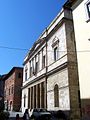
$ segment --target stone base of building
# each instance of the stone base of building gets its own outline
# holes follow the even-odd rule
[[[81,113],[80,109],[73,109],[71,110],[70,111],[70,115],[69,118],[70,116],[69,120],[81,120]]]

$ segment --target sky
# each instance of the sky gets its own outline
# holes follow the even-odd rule
[[[28,51],[32,46],[37,39],[38,39],[41,34],[45,29],[52,21],[57,15],[60,11],[62,7],[66,0],[0,0],[0,73],[1,75],[6,74],[14,67],[23,67],[23,62],[26,55]]]

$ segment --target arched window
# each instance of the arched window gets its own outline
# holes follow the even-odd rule
[[[59,107],[59,88],[57,84],[54,86],[54,105],[55,107]]]

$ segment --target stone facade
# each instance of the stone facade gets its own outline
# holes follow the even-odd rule
[[[67,68],[66,68],[62,70],[57,72],[56,73],[49,76],[47,80],[47,99],[48,97],[47,101],[47,105],[49,110],[56,110],[54,109],[59,110],[59,109],[64,110],[70,110],[70,104],[69,95],[68,80],[68,72]],[[61,107],[56,107],[55,109],[54,104],[54,87],[57,83],[59,87],[59,97],[60,95],[59,106]]]
[[[73,24],[72,17],[72,13],[70,9],[66,8],[63,7],[63,8],[57,16],[53,21],[41,35],[37,41],[35,42],[33,46],[28,53],[24,60],[24,68],[23,72],[24,76],[23,77],[22,96],[22,112],[24,112],[26,108],[30,109],[35,108],[41,108],[43,107],[48,109],[49,110],[55,110],[53,111],[59,110],[70,111],[70,118],[74,118],[78,120],[79,118],[80,120],[79,98],[80,97],[78,93],[79,89],[78,78],[77,63],[74,34]]]
[[[19,67],[13,67],[11,71],[6,75],[4,79],[5,83],[4,90],[4,98],[5,110],[14,111],[19,111],[21,107],[21,89],[23,77],[23,69]]]

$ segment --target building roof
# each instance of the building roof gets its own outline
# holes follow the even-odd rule
[[[9,73],[4,76],[3,80],[5,80],[10,76],[11,76],[16,69],[22,69],[23,71],[23,68],[21,67],[13,67],[9,72]]]

